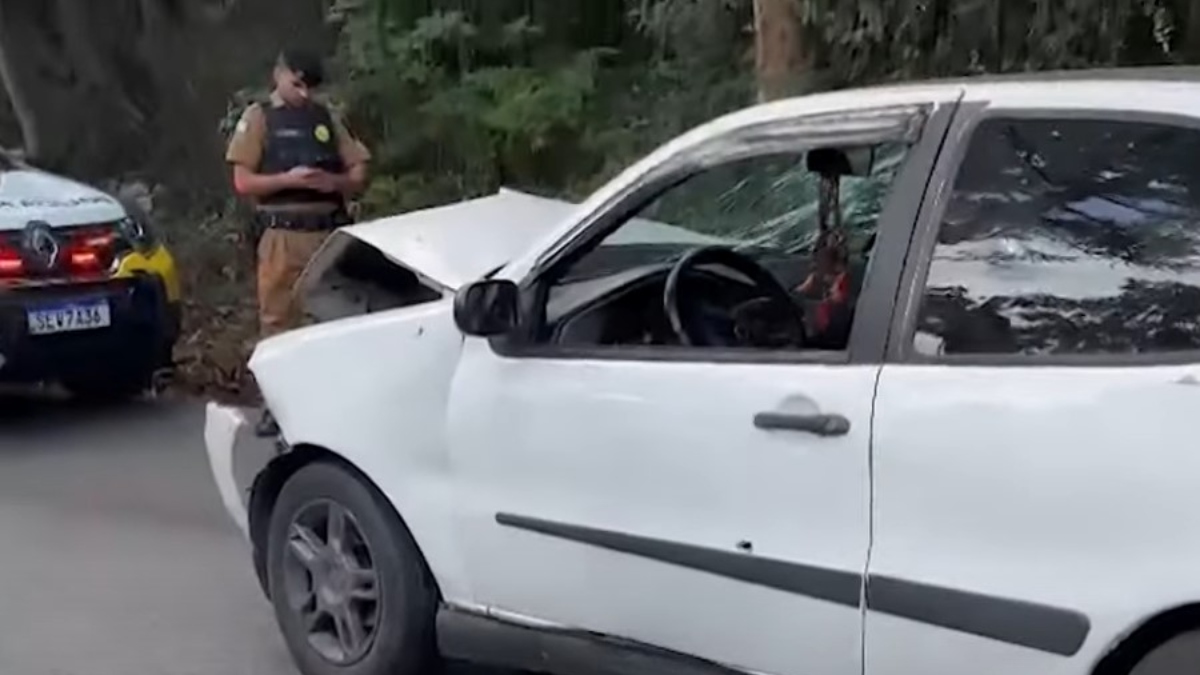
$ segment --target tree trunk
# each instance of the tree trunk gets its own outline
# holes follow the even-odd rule
[[[1184,59],[1189,63],[1195,63],[1200,60],[1200,0],[1192,0],[1182,4],[1186,7],[1183,12],[1183,21],[1185,28],[1181,46]]]
[[[36,139],[38,134],[37,119],[31,102],[20,85],[17,64],[21,59],[19,48],[11,41],[3,39],[14,19],[10,12],[0,3],[0,81],[3,85],[11,108],[18,124],[23,141],[22,145],[25,153],[29,152],[31,139]]]
[[[804,43],[803,28],[797,10],[797,3],[803,0],[754,0],[754,19],[756,42],[756,69],[760,102],[786,97],[799,92],[801,79],[810,66],[810,59]]]
[[[87,180],[98,180],[133,173],[148,174],[149,180],[199,187],[222,186],[224,177],[217,126],[231,94],[266,74],[270,61],[284,44],[316,46],[325,37],[324,0],[0,0],[0,78],[21,129],[27,156],[37,164]]]

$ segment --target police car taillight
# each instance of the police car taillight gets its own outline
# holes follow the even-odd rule
[[[122,244],[116,224],[104,224],[60,229],[56,231],[58,246],[57,253],[49,261],[32,262],[29,256],[36,255],[24,249],[20,235],[0,236],[0,280],[22,280],[28,277],[46,278],[61,277],[100,277],[108,273],[119,256],[127,247]]]
[[[91,271],[99,269],[102,267],[99,254],[94,251],[88,250],[80,250],[70,252],[70,264],[73,269],[77,271]]]
[[[17,248],[7,245],[0,244],[0,277],[16,277],[21,276],[24,272],[24,262],[20,252]]]
[[[117,239],[116,228],[102,226],[79,229],[72,232],[65,251],[67,264],[72,272],[81,273],[93,273],[105,270],[113,262]]]

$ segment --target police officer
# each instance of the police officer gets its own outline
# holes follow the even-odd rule
[[[244,112],[229,143],[226,158],[233,167],[233,183],[238,194],[253,201],[257,230],[262,233],[257,246],[258,268],[257,272],[260,333],[266,338],[295,326],[299,319],[293,288],[308,261],[334,229],[351,222],[346,201],[363,189],[366,180],[369,152],[329,108],[312,99],[314,92],[323,84],[324,74],[319,56],[293,49],[280,55],[273,72],[274,89],[268,102],[252,104]]]
[[[325,80],[320,57],[302,50],[289,50],[280,54],[273,71],[274,89],[267,101],[249,106],[240,118],[227,149],[226,159],[232,166],[235,192],[253,202],[256,233],[261,232],[257,244],[257,291],[261,337],[269,337],[296,326],[300,315],[293,289],[308,262],[332,231],[350,222],[347,200],[362,190],[367,179],[368,150],[329,108],[312,99],[315,92]],[[262,436],[278,432],[272,417],[266,411],[257,429]]]

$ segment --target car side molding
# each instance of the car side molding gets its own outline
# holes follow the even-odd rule
[[[1090,618],[1078,611],[878,575],[866,576],[866,610],[1062,656],[1073,656],[1082,648],[1091,630]],[[746,553],[707,548],[624,533],[555,522],[500,512],[495,519],[500,525],[679,566],[851,608],[861,608],[864,576],[858,572],[832,569],[754,556]]]

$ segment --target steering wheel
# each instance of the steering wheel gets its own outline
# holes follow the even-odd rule
[[[697,248],[684,255],[674,266],[667,278],[664,293],[664,307],[672,328],[684,346],[766,346],[761,343],[769,340],[754,339],[752,333],[759,332],[743,324],[737,315],[746,316],[754,313],[759,323],[770,323],[769,329],[784,332],[780,339],[768,341],[781,343],[773,346],[802,348],[806,341],[805,323],[803,311],[775,276],[751,258],[728,247],[711,246]],[[741,305],[734,311],[719,311],[682,296],[680,292],[680,281],[700,265],[719,265],[747,277],[758,292],[758,297]],[[716,322],[728,323],[729,327],[725,330],[713,327]]]

